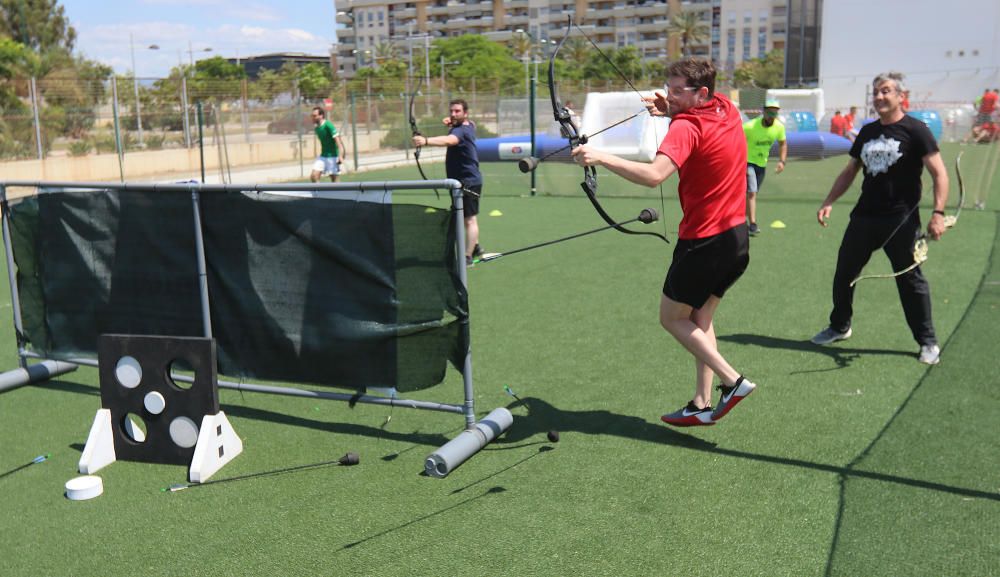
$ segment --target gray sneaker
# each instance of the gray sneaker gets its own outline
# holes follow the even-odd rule
[[[937,365],[940,361],[940,347],[936,344],[931,345],[925,345],[921,346],[919,356],[919,362],[930,365]]]
[[[811,342],[818,345],[826,345],[831,344],[837,341],[844,340],[852,336],[852,331],[850,326],[845,333],[837,331],[831,327],[828,327],[821,331],[811,338]]]

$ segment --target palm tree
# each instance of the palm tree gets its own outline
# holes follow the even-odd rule
[[[582,69],[587,62],[590,55],[591,48],[589,42],[577,36],[573,36],[565,41],[560,53],[566,62],[572,64],[575,68]]]
[[[380,61],[393,61],[399,59],[399,51],[397,46],[391,42],[381,42],[374,47],[374,58],[376,63]]]
[[[686,57],[689,56],[689,45],[694,44],[699,44],[708,38],[708,27],[701,19],[699,13],[692,11],[684,11],[675,15],[671,19],[667,29],[670,36],[680,36],[681,42],[682,56]]]
[[[514,34],[509,41],[509,47],[513,55],[520,60],[527,60],[530,58],[533,48],[533,44],[531,38],[526,34]]]

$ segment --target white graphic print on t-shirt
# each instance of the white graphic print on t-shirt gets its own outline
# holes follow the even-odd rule
[[[861,159],[870,175],[876,175],[885,172],[901,158],[902,154],[899,152],[900,142],[894,139],[887,139],[884,135],[880,135],[879,138],[867,142],[863,145],[861,153]]]

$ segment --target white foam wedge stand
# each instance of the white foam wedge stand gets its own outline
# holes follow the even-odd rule
[[[92,474],[117,460],[114,445],[110,409],[98,409],[78,465],[79,472],[85,474]]]
[[[200,483],[206,481],[223,466],[242,452],[243,447],[242,442],[235,432],[224,413],[221,411],[214,415],[207,415],[203,418],[189,472],[189,482]]]

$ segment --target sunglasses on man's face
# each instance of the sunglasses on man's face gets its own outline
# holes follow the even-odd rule
[[[764,115],[774,117],[778,116],[778,110],[776,109],[765,109],[764,111]]]

